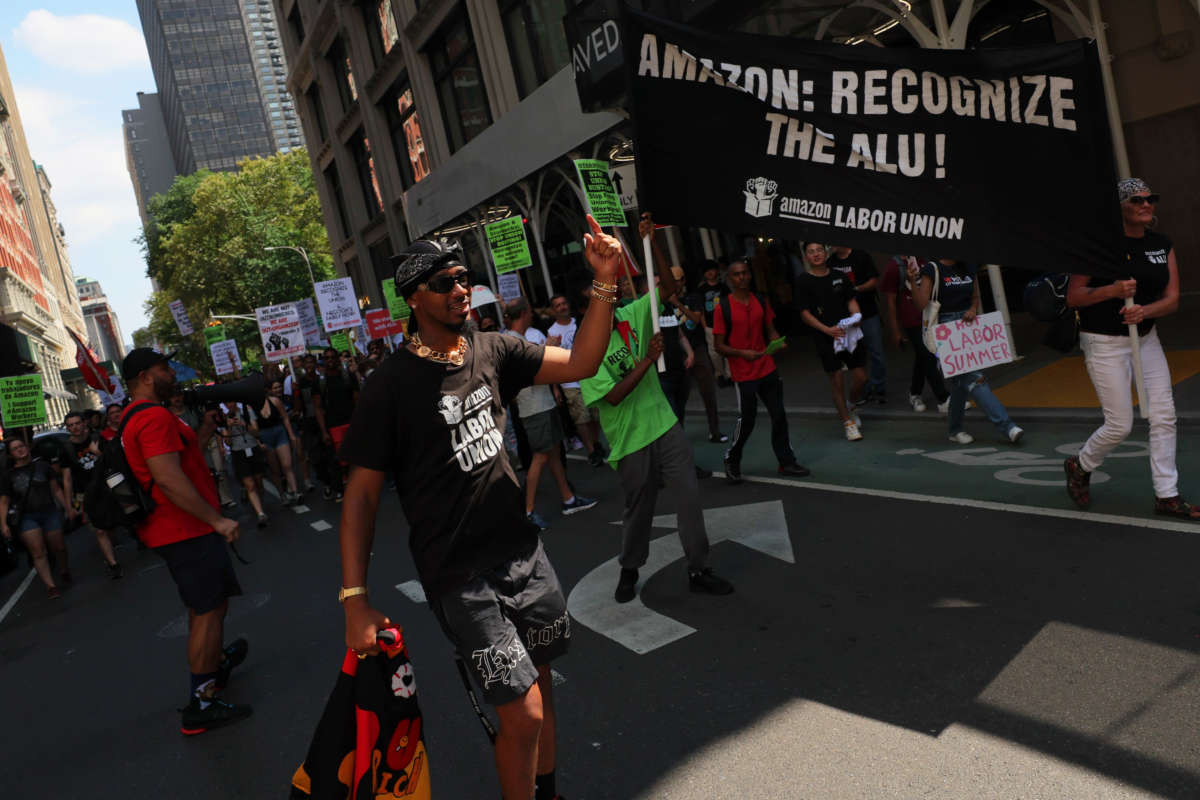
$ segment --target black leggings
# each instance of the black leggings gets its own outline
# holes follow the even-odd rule
[[[757,399],[761,398],[769,414],[771,423],[771,443],[779,465],[784,466],[796,463],[796,458],[790,446],[787,417],[784,410],[782,382],[777,370],[760,379],[735,383],[739,403],[738,408],[739,414],[733,440],[725,456],[733,463],[740,464],[744,447],[754,429],[757,412]]]
[[[903,329],[913,347],[914,357],[910,385],[910,395],[920,396],[923,392],[924,384],[928,383],[939,404],[944,402],[949,398],[949,393],[945,387],[938,360],[935,355],[931,354],[924,345],[922,335],[922,328],[918,326]]]

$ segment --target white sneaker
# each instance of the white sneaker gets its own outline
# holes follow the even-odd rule
[[[965,445],[973,443],[974,439],[972,436],[964,431],[961,431],[949,436],[949,441],[958,444]]]
[[[856,409],[852,409],[850,412],[850,419],[856,427],[861,428],[863,427],[862,421]]]
[[[1007,435],[1010,442],[1016,444],[1021,440],[1024,432],[1019,426],[1013,425],[1008,431]]]
[[[917,395],[910,395],[909,400],[910,404],[915,412],[922,412],[926,411],[926,406],[921,397]]]
[[[843,423],[847,441],[860,441],[863,437],[858,427],[853,420],[848,420]]]
[[[937,409],[939,413],[947,415],[950,401],[948,397],[947,400],[937,404]]]

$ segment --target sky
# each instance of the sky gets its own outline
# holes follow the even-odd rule
[[[156,91],[135,0],[3,0],[0,4],[0,42],[14,87],[15,97],[33,159],[43,165],[52,184],[51,194],[66,235],[74,275],[99,280],[118,316],[125,341],[130,343],[133,331],[147,324],[143,305],[152,292],[139,247],[134,242],[142,227],[125,159],[121,125],[121,109],[137,107],[137,91]]]

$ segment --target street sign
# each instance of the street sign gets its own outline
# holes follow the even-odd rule
[[[315,283],[316,297],[326,332],[332,332],[348,328],[357,327],[361,321],[358,303],[351,277],[346,277]]]
[[[638,209],[636,171],[634,164],[630,164],[615,165],[610,168],[610,180],[619,199],[622,209],[627,211]]]
[[[393,320],[397,320],[408,319],[411,315],[411,310],[404,299],[396,291],[393,278],[386,278],[381,283],[383,291],[390,315]]]
[[[592,216],[602,226],[616,226],[623,227],[628,224],[618,196],[609,177],[609,166],[606,161],[591,159],[581,159],[573,161]]]
[[[191,335],[194,331],[186,310],[181,300],[177,299],[169,303],[169,308],[181,335],[186,336]]]
[[[203,333],[205,340],[206,346],[209,346],[215,342],[224,341],[226,337],[224,325],[218,324],[219,325],[208,326],[203,329]]]
[[[279,361],[302,354],[306,351],[305,337],[299,315],[294,303],[286,303],[277,305],[256,308],[255,312],[265,357],[269,361]]]
[[[648,560],[640,570],[639,595],[628,603],[618,604],[612,602],[612,587],[616,582],[620,569],[618,558],[611,559],[585,575],[570,593],[567,607],[575,620],[638,654],[644,654],[694,633],[696,629],[645,606],[640,597],[641,587],[652,575],[683,558],[683,551],[677,535],[673,533],[651,540]],[[705,527],[711,544],[730,539],[786,563],[796,563],[781,500],[704,509]],[[653,527],[677,528],[676,515],[661,515],[654,518]]]
[[[484,225],[492,258],[497,274],[500,275],[531,266],[532,259],[525,233],[523,219],[519,215]]]
[[[209,347],[215,370],[218,375],[231,374],[236,370],[240,370],[242,365],[236,340],[231,339],[213,343]]]
[[[4,428],[39,425],[46,423],[46,414],[42,386],[42,375],[37,373],[0,378],[0,414]]]

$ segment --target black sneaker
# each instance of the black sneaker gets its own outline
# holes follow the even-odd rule
[[[732,460],[728,457],[725,457],[724,462],[725,471],[728,482],[734,485],[742,484],[743,480],[740,464]]]
[[[729,437],[723,433],[717,432],[719,433],[710,433],[709,438],[710,443],[728,443]]]
[[[336,491],[333,496],[333,500],[335,503],[339,503],[343,502],[344,496],[342,491]]]
[[[617,603],[626,603],[632,600],[636,595],[636,587],[638,579],[638,569],[633,569],[621,568],[619,581],[614,594],[614,598]]]
[[[333,490],[328,486],[323,488],[322,495],[323,499],[329,501],[333,499]]]
[[[113,562],[115,563],[107,565],[108,570],[110,575],[110,579],[115,580],[123,578],[123,572],[119,563]]]
[[[181,733],[187,736],[192,736],[239,721],[251,715],[253,709],[247,705],[234,705],[214,696],[208,703],[207,708],[201,708],[199,698],[193,697],[187,706],[181,709]]]
[[[562,514],[569,515],[594,507],[598,502],[596,499],[588,498],[578,494],[575,494],[571,502],[566,502],[562,503]]]
[[[248,653],[248,641],[244,638],[238,638],[224,648],[214,682],[217,689],[223,689],[227,686],[232,670],[243,663]]]
[[[703,480],[711,478],[713,474],[712,471],[697,465],[695,468],[695,473],[698,480]]]
[[[809,469],[797,463],[794,462],[787,465],[780,465],[778,469],[778,474],[782,476],[795,477],[809,477],[811,473]]]
[[[716,575],[711,568],[707,567],[698,571],[688,571],[689,587],[692,592],[716,595],[727,595],[735,592],[732,584]]]

